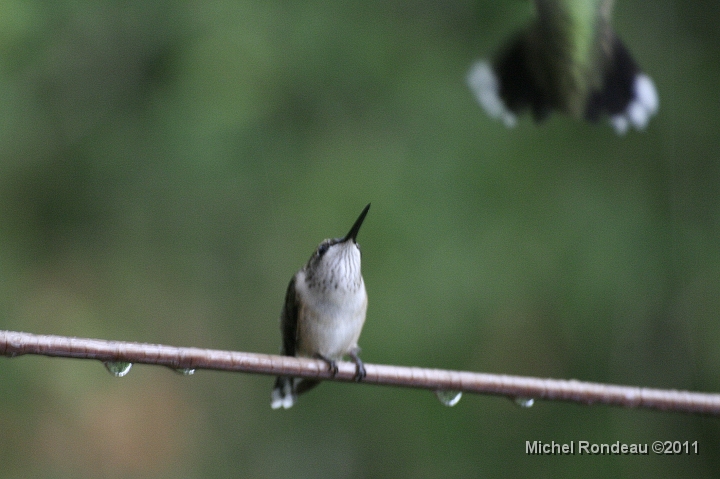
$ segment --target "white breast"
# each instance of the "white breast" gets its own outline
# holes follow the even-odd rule
[[[296,280],[296,289],[300,303],[298,313],[298,336],[297,351],[298,355],[310,357],[319,354],[329,359],[338,360],[355,348],[365,320],[367,305],[367,296],[362,277],[359,277],[359,283],[354,284],[352,290],[347,290],[342,288],[314,289],[308,289],[304,277],[304,272],[300,271]]]

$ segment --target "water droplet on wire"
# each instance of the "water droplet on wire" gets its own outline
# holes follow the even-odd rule
[[[123,377],[127,375],[132,367],[132,363],[128,362],[112,361],[104,361],[103,363],[107,370],[116,377]]]
[[[533,406],[534,404],[535,399],[530,397],[514,397],[514,402],[519,406],[523,408],[529,408]]]
[[[443,405],[451,407],[457,404],[460,400],[462,396],[462,391],[444,390],[436,390],[435,393],[437,397]]]

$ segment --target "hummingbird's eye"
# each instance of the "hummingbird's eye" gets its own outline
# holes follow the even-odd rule
[[[318,256],[322,256],[326,253],[329,248],[329,244],[327,242],[323,242],[323,243],[319,245],[317,252]]]

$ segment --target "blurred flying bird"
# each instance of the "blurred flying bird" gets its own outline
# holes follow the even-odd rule
[[[509,128],[516,124],[518,114],[529,108],[536,122],[543,120],[554,110],[563,112],[575,118],[595,121],[607,115],[617,134],[624,134],[631,126],[642,131],[659,108],[657,91],[651,78],[641,71],[629,52],[609,24],[614,0],[534,0],[535,19],[504,46],[492,62],[482,60],[475,63],[468,72],[467,83],[479,102],[491,117],[500,119]]]

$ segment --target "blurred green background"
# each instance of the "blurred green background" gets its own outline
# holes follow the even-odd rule
[[[660,95],[660,110],[646,132],[617,137],[608,124],[589,125],[556,115],[538,127],[527,117],[512,131],[486,117],[464,83],[471,62],[490,55],[531,16],[528,1],[421,1],[56,2],[0,1],[0,329],[271,353],[279,351],[278,318],[288,281],[322,239],[344,235],[367,201],[373,205],[359,237],[370,307],[361,342],[365,361],[706,391],[720,391],[720,209],[719,2],[713,1],[617,2],[613,24],[644,70],[653,77]],[[719,419],[543,401],[525,410],[502,398],[467,394],[455,408],[444,408],[430,392],[326,382],[287,412],[269,409],[272,377],[202,371],[186,378],[159,367],[136,366],[125,379],[113,379],[98,362],[30,357],[0,360],[0,477],[309,477],[631,477],[719,476]],[[699,441],[699,456],[525,456],[527,440],[650,443],[655,440]]]

